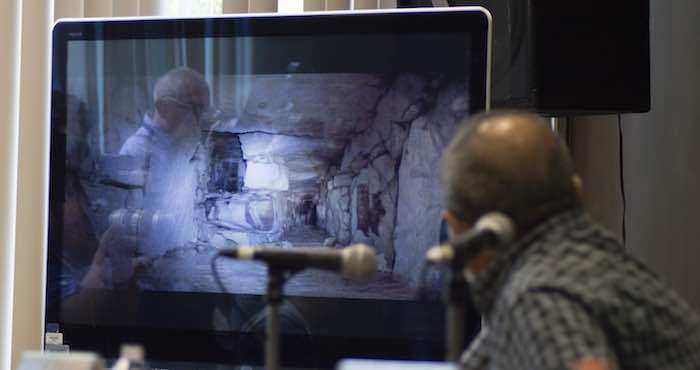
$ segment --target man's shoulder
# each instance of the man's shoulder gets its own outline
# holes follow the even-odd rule
[[[669,311],[688,311],[684,302],[665,282],[641,262],[621,249],[615,240],[566,238],[550,248],[541,248],[525,256],[510,275],[501,297],[508,306],[512,306],[530,294],[543,294],[577,301],[589,309],[602,315],[615,314],[620,312],[639,311],[641,305],[645,310],[649,310],[664,301]],[[676,315],[671,312],[666,314]]]
[[[121,148],[119,152],[120,155],[129,155],[138,157],[142,157],[146,155],[150,152],[153,145],[153,139],[151,134],[145,128],[141,127],[132,135],[125,141]]]
[[[588,300],[595,300],[613,296],[620,282],[620,274],[624,271],[638,271],[640,267],[627,257],[615,238],[607,234],[593,230],[585,235],[570,235],[554,240],[544,240],[533,246],[519,259],[508,278],[504,291],[504,294],[512,304],[521,295],[529,291],[556,291],[579,296]],[[640,271],[638,275],[644,275],[647,271]]]

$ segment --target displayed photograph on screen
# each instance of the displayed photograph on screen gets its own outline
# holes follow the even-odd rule
[[[261,246],[276,248],[341,248],[358,242],[372,246],[378,257],[377,272],[369,282],[355,282],[329,272],[307,269],[291,278],[284,289],[287,296],[361,298],[400,300],[415,299],[426,249],[445,239],[438,171],[441,153],[454,134],[457,125],[469,114],[468,75],[423,71],[319,72],[300,59],[281,60],[286,69],[275,73],[259,73],[240,57],[240,45],[202,39],[182,40],[75,42],[69,46],[66,86],[66,171],[62,214],[64,279],[60,289],[137,287],[143,290],[177,292],[222,292],[264,294],[266,281],[265,264],[219,259],[215,265],[224,287],[217,285],[212,270],[212,258],[222,247]]]

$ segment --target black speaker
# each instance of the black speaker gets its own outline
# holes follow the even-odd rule
[[[489,9],[493,18],[493,49],[492,106],[523,108],[551,115],[642,112],[650,110],[649,4],[649,0],[622,0],[608,1],[596,0],[574,1],[548,0],[449,0],[449,6],[479,5]],[[398,0],[399,7],[433,6],[431,0]]]

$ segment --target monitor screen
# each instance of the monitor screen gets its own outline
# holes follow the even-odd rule
[[[68,346],[113,356],[123,341],[143,343],[152,360],[218,363],[260,363],[267,268],[264,264],[213,258],[220,249],[235,246],[263,246],[273,248],[339,248],[356,243],[371,245],[378,257],[377,273],[369,281],[357,282],[330,272],[310,269],[293,274],[285,285],[282,311],[283,365],[330,367],[337,358],[353,356],[435,359],[441,355],[442,326],[440,304],[416,299],[419,289],[440,289],[436,280],[425,279],[423,256],[427,248],[445,239],[437,162],[459,123],[474,112],[487,108],[488,16],[479,9],[451,9],[447,11],[408,11],[191,19],[147,19],[58,22],[54,30],[49,233],[45,322],[58,324]]]

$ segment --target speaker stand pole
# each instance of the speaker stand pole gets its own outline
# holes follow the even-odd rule
[[[565,140],[568,135],[568,130],[570,130],[567,117],[553,116],[547,117],[548,123],[551,131],[559,136]]]
[[[458,362],[462,352],[464,351],[464,339],[465,335],[464,331],[465,323],[464,319],[468,290],[468,286],[462,270],[462,266],[459,267],[453,266],[450,273],[450,279],[448,283],[448,288],[446,293],[447,297],[446,326],[446,360],[454,363]]]

